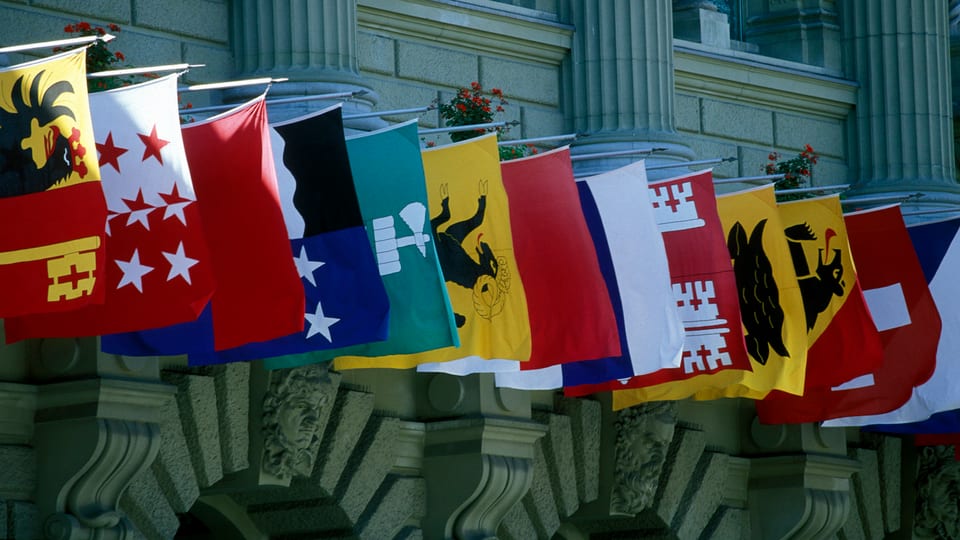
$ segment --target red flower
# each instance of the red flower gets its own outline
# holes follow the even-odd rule
[[[120,31],[120,27],[117,24],[113,23],[109,23],[108,28],[112,31]]]
[[[498,105],[496,108],[496,112],[504,112],[504,108],[502,106]]]
[[[123,53],[119,51],[115,51],[114,55],[118,60],[123,61],[125,60],[125,57]]]
[[[91,25],[87,22],[81,22],[76,25],[77,30],[80,31],[88,31],[91,29]]]
[[[813,153],[814,151],[814,150],[810,144],[805,144],[805,148],[806,152]]]
[[[71,33],[75,31],[73,25],[69,25],[69,24],[64,27],[64,32],[69,33]]]
[[[458,103],[456,108],[462,112],[465,112],[466,110],[466,106],[462,103]]]
[[[478,82],[474,81],[472,83],[471,81],[471,86],[474,90],[478,91],[482,89],[481,85]]]
[[[768,156],[768,159],[771,160],[776,160],[778,156],[777,155],[775,152],[771,152]]]
[[[492,89],[491,90],[491,94],[498,97],[502,97],[502,90],[498,88],[494,88]]]

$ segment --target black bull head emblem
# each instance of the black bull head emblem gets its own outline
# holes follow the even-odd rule
[[[837,233],[828,227],[824,234],[825,247],[818,249],[817,268],[811,274],[804,252],[804,242],[816,241],[817,237],[805,222],[785,229],[786,234],[801,293],[806,316],[806,324],[808,333],[815,325],[818,315],[826,310],[834,296],[843,297],[845,287],[841,253],[841,249],[833,249],[833,257],[829,263],[824,263],[824,252],[830,253],[830,241]]]

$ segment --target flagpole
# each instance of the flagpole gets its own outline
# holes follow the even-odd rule
[[[193,64],[182,63],[175,64],[129,68],[114,70],[99,71],[87,74],[87,78],[101,78],[145,74],[160,72],[179,71],[186,71],[192,68],[201,67],[205,67],[207,64]]]
[[[344,115],[342,119],[356,119],[376,117],[380,117],[390,115],[396,115],[411,114],[427,112],[436,108],[434,105],[419,107],[381,111],[377,111],[366,113],[361,113],[348,115]]]
[[[646,167],[649,170],[659,170],[692,166],[707,165],[720,163],[737,161],[739,159],[735,157],[727,157],[725,158],[714,158],[703,160],[678,163],[660,164],[653,165]]]
[[[773,180],[778,180],[784,178],[786,174],[775,174],[771,175],[749,176],[732,178],[718,179],[714,180],[714,184],[725,184],[747,182],[751,182]]]
[[[5,47],[0,48],[0,54],[20,52],[24,51],[41,49],[59,47],[67,47],[77,45],[88,45],[98,41],[109,42],[117,37],[108,33],[108,34],[93,36],[85,36],[51,41],[30,43]]]
[[[359,91],[324,94],[286,98],[268,99],[265,104],[270,105],[317,100],[330,100],[342,98],[348,98],[361,95],[366,94],[366,90]],[[234,107],[238,104],[224,104],[194,108],[181,108],[179,112],[184,112],[192,114],[197,113],[223,111]]]
[[[960,212],[960,208],[954,208],[950,209],[921,210],[917,211],[901,212],[903,216],[931,215],[935,214],[954,213]]]
[[[559,140],[567,140],[580,138],[586,136],[585,134],[571,133],[568,134],[522,139],[512,140],[506,140],[498,142],[498,146],[502,146],[522,144],[530,144],[542,142],[549,142]]]
[[[916,198],[920,198],[924,196],[924,194],[918,192],[910,195],[890,196],[867,197],[855,198],[847,198],[840,200],[843,205],[861,204],[890,203],[901,202]]]
[[[836,185],[818,186],[803,188],[793,188],[775,191],[776,194],[795,194],[816,192],[825,191],[846,191],[850,186],[850,184],[840,184]]]
[[[226,81],[211,83],[204,83],[179,87],[177,92],[190,92],[212,90],[269,84],[288,81],[288,78],[280,78],[262,77],[257,78],[230,81]]]
[[[448,133],[478,130],[483,130],[507,126],[514,126],[519,125],[519,121],[502,122],[495,122],[469,125],[440,127],[440,128],[423,129],[418,131],[419,135],[433,134],[438,133]]]
[[[659,147],[653,147],[655,148],[643,149],[635,149],[618,151],[602,152],[589,154],[573,155],[571,157],[571,161],[573,162],[613,157],[637,155],[648,155],[653,153],[667,150],[667,148]]]

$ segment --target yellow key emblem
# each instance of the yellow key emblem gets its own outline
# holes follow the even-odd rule
[[[92,292],[95,284],[96,256],[95,250],[100,246],[100,239],[97,235],[53,244],[5,252],[0,252],[0,265],[46,260],[48,277],[51,281],[48,285],[47,302],[75,299]]]

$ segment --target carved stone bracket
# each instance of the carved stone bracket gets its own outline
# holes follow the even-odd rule
[[[760,537],[767,539],[816,539],[833,537],[846,520],[850,509],[850,476],[859,470],[859,462],[848,458],[809,454],[754,458],[751,462],[751,473],[749,503],[753,527],[760,531]]]
[[[424,462],[424,474],[427,484],[427,514],[423,523],[424,538],[443,538],[476,539],[495,538],[497,529],[504,516],[526,494],[532,481],[534,444],[547,430],[542,424],[530,421],[487,418],[472,418],[430,423],[426,425],[426,440]]]
[[[159,411],[164,401],[172,398],[173,390],[168,385],[104,379],[90,379],[40,386],[35,439],[38,463],[37,503],[45,537],[60,540],[72,540],[84,538],[121,539],[135,538],[136,529],[118,508],[120,497],[133,479],[152,464],[159,449]]]

